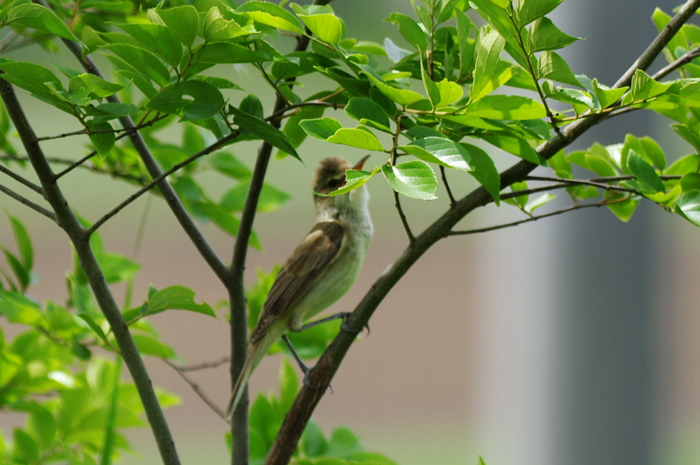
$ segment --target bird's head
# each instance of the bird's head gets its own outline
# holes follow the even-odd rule
[[[325,210],[343,210],[349,208],[353,208],[358,202],[365,203],[366,189],[363,185],[360,189],[354,190],[347,194],[331,197],[325,197],[317,194],[328,194],[345,185],[346,181],[346,171],[350,169],[360,170],[369,156],[362,158],[354,167],[345,158],[338,156],[331,157],[323,159],[315,172],[314,180],[312,184],[314,193],[314,201],[317,212]]]

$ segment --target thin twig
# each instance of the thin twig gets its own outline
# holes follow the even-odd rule
[[[655,73],[652,77],[653,79],[658,80],[663,78],[675,70],[688,63],[694,59],[700,56],[700,45],[690,50],[674,61]]]
[[[43,191],[41,187],[35,184],[23,177],[15,173],[9,169],[4,166],[0,165],[0,172],[4,173],[18,182],[29,188],[43,197]]]
[[[230,357],[224,357],[219,360],[212,362],[206,362],[199,364],[194,365],[182,366],[179,368],[183,371],[194,371],[211,368],[216,368],[222,365],[230,362]]]
[[[232,133],[223,137],[213,144],[172,167],[168,170],[162,173],[129,197],[94,223],[91,227],[86,230],[86,234],[89,236],[103,224],[141,196],[157,185],[167,177],[201,157],[220,149],[224,145],[238,136],[238,133]]]
[[[2,192],[21,203],[39,213],[45,216],[55,222],[57,221],[55,214],[44,208],[34,203],[4,186],[0,184],[0,192]]]
[[[224,413],[203,391],[199,386],[186,372],[183,368],[177,365],[173,362],[167,359],[162,359],[165,363],[171,367],[189,384],[192,389],[204,402],[208,406],[220,417],[226,422]]]
[[[412,246],[415,242],[415,237],[411,230],[401,205],[398,192],[394,191],[395,205],[401,221],[409,240],[409,244]],[[401,129],[401,123],[402,115],[398,115],[396,121],[396,129],[393,138],[391,153],[391,167],[393,170],[396,160],[396,155],[399,137]]]
[[[528,218],[504,224],[489,227],[474,229],[459,231],[451,231],[446,235],[451,236],[461,236],[487,232],[518,226],[527,223],[536,221],[540,219],[546,218],[563,214],[569,212],[586,208],[597,207],[602,207],[628,200],[626,197],[625,199],[617,200],[613,202],[604,202],[592,204],[578,204],[559,210],[536,216],[532,216]]]
[[[99,153],[95,149],[89,153],[80,159],[74,162],[66,168],[54,176],[54,179],[57,180],[63,176],[67,174],[77,167],[81,166],[84,163]]]
[[[450,208],[453,208],[456,201],[454,197],[447,179],[446,175],[446,171],[444,167],[445,166],[440,165],[440,170],[442,179],[447,193],[450,201]]]
[[[613,186],[599,182],[587,180],[568,179],[564,178],[551,177],[527,176],[524,180],[547,181],[553,181],[566,184],[575,185],[586,185],[595,187],[607,190],[616,190],[624,192],[635,193],[633,194],[641,195],[641,193],[634,189],[621,187]]]

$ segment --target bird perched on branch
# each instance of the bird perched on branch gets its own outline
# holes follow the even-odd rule
[[[233,389],[225,417],[230,422],[251,375],[272,345],[289,330],[295,332],[346,314],[338,314],[304,326],[304,322],[336,302],[348,291],[356,279],[362,266],[373,230],[368,208],[369,196],[365,185],[346,194],[330,197],[326,195],[346,185],[346,171],[350,169],[361,169],[367,156],[354,166],[342,157],[332,157],[322,160],[315,172],[313,186],[316,220],[310,232],[298,246],[280,271],[273,284],[262,309],[257,325],[250,336],[246,362]]]

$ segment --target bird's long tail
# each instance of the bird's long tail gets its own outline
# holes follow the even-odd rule
[[[226,412],[226,420],[231,423],[234,412],[242,396],[249,379],[253,371],[264,357],[267,352],[276,338],[272,338],[267,334],[255,344],[249,348],[249,352],[243,368],[232,391]]]

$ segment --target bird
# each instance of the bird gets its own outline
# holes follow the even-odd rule
[[[369,154],[353,166],[344,157],[336,156],[323,159],[315,172],[312,185],[316,219],[310,231],[297,247],[278,273],[264,304],[256,326],[250,334],[248,345],[248,355],[243,368],[232,391],[225,418],[230,422],[252,373],[272,345],[281,337],[289,344],[286,331],[296,332],[319,323],[348,314],[341,313],[304,326],[305,322],[337,301],[352,287],[362,267],[373,232],[373,227],[368,209],[369,195],[365,185],[344,194],[333,196],[327,195],[346,184],[346,171],[350,169],[361,169]],[[298,362],[308,376],[308,371],[297,357]]]

